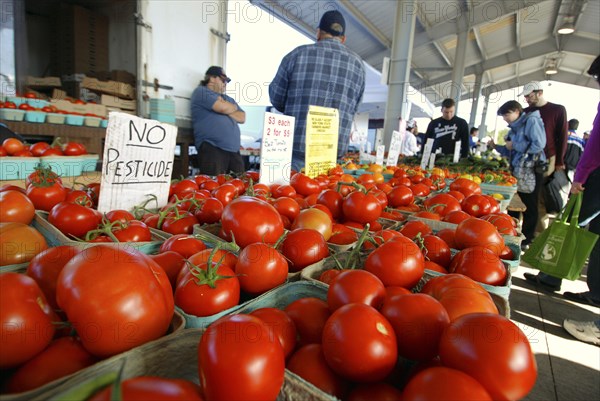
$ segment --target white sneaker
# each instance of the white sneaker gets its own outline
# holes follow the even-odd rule
[[[565,319],[563,323],[564,329],[570,334],[577,339],[584,342],[596,345],[600,345],[600,327],[597,326],[595,322],[591,321],[578,321],[567,319]]]

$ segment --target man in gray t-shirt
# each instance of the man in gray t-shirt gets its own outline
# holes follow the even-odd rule
[[[191,98],[191,106],[195,145],[198,151],[200,162],[199,168],[201,174],[214,175],[232,172],[244,172],[244,161],[239,153],[240,145],[240,134],[239,123],[245,123],[246,114],[232,98],[224,94],[226,85],[230,80],[221,67],[212,66],[206,71],[205,78],[194,91]]]

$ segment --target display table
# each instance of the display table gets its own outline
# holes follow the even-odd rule
[[[11,130],[21,135],[27,139],[37,139],[40,137],[60,137],[64,142],[71,141],[79,142],[86,146],[88,153],[93,154],[98,154],[102,157],[106,132],[106,128],[99,128],[83,126],[76,126],[61,124],[49,124],[41,123],[19,122],[2,120]],[[176,144],[180,146],[181,152],[179,158],[176,162],[177,168],[181,174],[174,174],[174,178],[182,174],[186,176],[189,169],[189,146],[194,144],[192,129],[178,127],[178,132],[176,140]]]

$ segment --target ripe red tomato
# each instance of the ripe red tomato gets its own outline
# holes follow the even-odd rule
[[[359,303],[354,303],[343,306],[335,311],[327,321],[323,330],[322,345],[326,361],[335,372],[348,379],[360,382],[372,382],[384,379],[393,369],[397,360],[397,343],[393,328],[384,316],[370,306]]]
[[[449,324],[450,320],[447,312],[442,304],[431,296],[424,294],[395,295],[387,299],[381,311],[391,324],[396,334],[399,355],[410,360],[429,360],[435,358],[438,353],[438,344],[443,331]]]
[[[65,201],[70,203],[74,203],[90,208],[92,208],[94,204],[92,199],[87,192],[83,190],[79,190],[69,189],[66,197]]]
[[[52,208],[48,216],[48,222],[55,226],[59,230],[67,236],[73,236],[79,238],[83,238],[88,232],[97,228],[101,221],[102,216],[95,210],[78,204],[66,202],[60,202]]]
[[[295,325],[293,321],[285,312],[280,309],[274,308],[260,308],[251,312],[250,315],[259,318],[267,327],[272,334],[274,336],[278,339],[283,349],[285,358],[291,355],[296,345],[296,337],[297,335]]]
[[[404,236],[399,236],[386,243],[385,243],[371,253],[367,258],[364,265],[364,269],[374,274],[382,281],[385,286],[399,286],[410,289],[416,285],[424,274],[424,258],[418,246]]]
[[[168,251],[172,251],[176,252],[186,259],[199,252],[207,248],[205,244],[200,240],[191,235],[183,234],[177,234],[168,238],[160,247],[159,251],[160,253]]]
[[[329,367],[323,353],[321,344],[309,344],[300,348],[291,356],[286,368],[323,391],[336,397],[342,400],[348,386],[347,381],[342,378]]]
[[[474,217],[479,217],[491,213],[492,205],[489,200],[485,196],[478,194],[474,194],[467,197],[461,202],[462,210]]]
[[[412,191],[408,187],[403,185],[400,185],[393,188],[391,192],[387,195],[388,197],[388,203],[390,207],[395,208],[401,206],[407,206],[411,204],[414,200],[414,196]]]
[[[198,370],[205,397],[209,400],[231,400],[235,399],[266,400],[275,400],[284,382],[285,362],[284,352],[278,339],[270,335],[267,327],[259,318],[248,315],[239,314],[224,317],[211,324],[201,338],[198,348]],[[231,377],[236,377],[235,386],[231,381]]]
[[[24,150],[25,146],[22,141],[16,138],[8,138],[3,141],[2,146],[5,151],[6,149],[6,151],[8,155],[14,155]]]
[[[174,304],[172,290],[167,276],[160,266],[143,253],[131,248],[118,248],[105,245],[98,245],[85,249],[70,260],[65,266],[59,277],[57,285],[57,302],[77,331],[86,349],[96,356],[107,357],[119,353],[158,338],[166,333],[174,312]]]
[[[447,275],[436,277],[429,280],[422,289],[422,293],[431,295],[443,304],[452,322],[461,316],[471,313],[477,313],[481,312],[485,313],[498,314],[498,310],[491,297],[487,291],[479,284],[467,277],[459,274],[447,274]]]
[[[497,255],[501,254],[505,245],[504,241],[494,225],[487,221],[476,218],[471,218],[461,222],[456,228],[455,237],[455,241],[458,249],[462,249],[475,246],[483,246],[489,249]]]
[[[452,260],[449,270],[452,273],[462,274],[478,282],[495,286],[506,285],[507,270],[499,257],[487,248],[480,246],[476,246],[461,250]]]
[[[117,221],[111,228],[113,236],[120,242],[147,242],[152,240],[152,235],[150,229],[144,222],[137,220],[130,220],[125,222]]]
[[[331,237],[332,231],[332,218],[325,212],[315,207],[312,207],[302,210],[293,222],[291,228],[292,230],[301,229],[311,229],[321,233],[326,242]]]
[[[52,381],[76,372],[97,362],[99,360],[88,352],[77,338],[68,336],[59,338],[50,343],[48,347],[24,364],[20,366],[10,378],[7,384],[7,389],[9,393],[19,393],[32,390]]]
[[[492,401],[491,397],[484,387],[476,380],[471,376],[459,370],[440,366],[438,367],[431,367],[421,371],[411,378],[405,387],[402,394],[402,401],[437,400],[448,399],[449,395],[452,394],[452,399],[464,401]]]
[[[463,316],[454,321],[443,334],[440,341],[440,357],[443,364],[448,367],[460,370],[476,379],[488,392],[493,400],[514,400],[524,398],[534,386],[537,378],[537,367],[535,358],[527,338],[520,328],[508,319],[499,315],[480,313],[476,313]]]
[[[0,222],[17,222],[25,224],[29,224],[33,219],[35,215],[35,207],[29,198],[23,192],[12,190],[0,192]]]
[[[458,178],[450,184],[450,191],[456,191],[460,192],[467,197],[473,194],[481,194],[481,188],[478,184],[473,181],[469,179],[463,178]]]
[[[90,401],[109,401],[118,398],[123,401],[146,400],[179,400],[200,401],[204,400],[201,394],[200,387],[194,383],[183,379],[174,379],[158,377],[140,376],[125,380],[121,384],[121,392],[120,397],[112,397],[113,386],[108,386],[87,400]]]
[[[198,224],[198,221],[194,215],[189,212],[180,212],[177,214],[168,214],[166,218],[164,219],[160,228],[161,230],[174,235],[179,234],[192,234],[194,225]]]
[[[80,251],[76,248],[68,245],[62,245],[49,248],[38,254],[31,260],[27,268],[26,274],[35,280],[46,297],[47,301],[53,309],[58,309],[56,298],[56,288],[59,275],[66,263]]]
[[[374,195],[368,193],[366,194],[356,190],[345,197],[342,204],[343,214],[347,220],[358,222],[362,224],[365,224],[373,221],[380,217],[382,210],[383,210],[379,201]]]
[[[242,248],[252,243],[259,242],[264,242],[268,244],[273,244],[280,238],[284,231],[283,227],[283,223],[279,214],[273,206],[264,201],[246,196],[242,196],[235,199],[224,208],[221,218],[222,229],[226,240],[230,241],[234,238],[236,243]]]
[[[317,203],[326,206],[329,210],[334,220],[338,220],[343,216],[343,212],[342,207],[343,199],[342,195],[338,192],[334,190],[325,190],[319,194],[317,199]]]
[[[493,213],[488,215],[480,217],[480,218],[489,222],[493,224],[497,229],[500,234],[517,236],[516,225],[512,217],[504,213]]]
[[[290,197],[283,197],[283,196],[274,200],[272,204],[279,214],[288,218],[292,222],[297,218],[300,212],[300,207],[297,201]]]
[[[224,207],[229,203],[236,197],[238,193],[238,189],[235,185],[228,183],[224,183],[212,191],[212,196],[217,199],[221,202]]]
[[[214,198],[207,198],[207,199],[200,201],[200,205],[195,209],[194,214],[199,224],[210,224],[218,222],[221,218],[223,210],[223,205],[218,199]]]
[[[68,142],[63,146],[62,150],[65,156],[77,156],[87,154],[87,150],[85,146],[83,144],[76,142]]]
[[[135,219],[134,215],[128,211],[120,209],[115,209],[117,210],[112,210],[106,213],[105,214],[106,218],[111,222],[119,221],[124,222],[130,221]]]
[[[178,253],[173,251],[165,251],[155,255],[149,255],[153,260],[161,266],[167,275],[169,279],[171,285],[174,290],[176,286],[177,277],[182,269],[186,264],[184,257]]]
[[[49,144],[45,142],[38,142],[32,145],[31,144],[30,151],[33,156],[40,157],[43,153],[43,152],[49,148],[51,148]]]
[[[289,261],[289,272],[295,272],[300,271],[305,267],[323,259],[329,255],[329,250],[326,241],[321,233],[312,229],[304,228],[298,228],[288,233],[281,245],[281,252]]]
[[[432,233],[433,231],[431,227],[424,222],[419,220],[412,220],[406,222],[399,231],[403,235],[408,238],[413,239],[420,233],[421,237]]]
[[[56,156],[63,156],[64,154],[62,150],[58,147],[51,147],[47,149],[42,153],[41,157]]]
[[[312,297],[305,297],[292,302],[284,310],[294,322],[298,336],[298,346],[314,343],[321,343],[323,330],[324,326],[330,315],[330,311],[326,302],[320,299]]]
[[[437,236],[444,240],[449,247],[453,249],[457,248],[454,237],[455,237],[455,230],[453,229],[448,228],[437,231]]]
[[[14,222],[7,222],[5,223],[0,223],[0,266],[4,266],[9,265],[29,262],[35,256],[49,247],[44,236],[33,227],[22,223]]]
[[[425,257],[425,259],[436,263],[445,268],[449,266],[452,258],[451,249],[444,240],[437,236],[430,234],[423,236],[423,254]]]
[[[428,198],[424,202],[424,206],[427,210],[438,214],[443,217],[452,212],[461,210],[461,205],[458,200],[451,195],[445,193],[441,193]]]
[[[26,192],[27,195],[34,205],[37,210],[49,211],[57,204],[64,201],[66,199],[68,191],[60,182],[55,182],[52,184],[39,184],[33,183],[27,187]]]
[[[471,217],[469,214],[461,210],[457,211],[454,211],[449,213],[444,216],[442,220],[446,222],[454,224],[458,224],[464,220],[465,220]]]
[[[371,306],[376,309],[380,308],[384,301],[386,294],[384,286],[380,279],[370,272],[363,270],[347,270],[337,275],[330,283],[327,296],[327,300],[329,307],[332,312],[347,304],[354,303],[361,303]]]
[[[186,194],[199,190],[199,186],[195,180],[189,179],[184,179],[180,180],[174,180],[170,186],[169,197],[176,194],[179,199],[183,199]]]
[[[288,270],[288,262],[282,254],[271,246],[263,243],[256,243],[246,246],[239,254],[235,268],[235,272],[238,276],[241,288],[245,292],[252,295],[256,295],[261,294],[282,284],[287,280]]]
[[[295,190],[299,194],[303,196],[307,196],[313,194],[318,194],[321,192],[321,188],[317,180],[310,178],[304,174],[298,173],[292,176],[290,180],[290,184]]]
[[[29,360],[43,350],[51,341],[55,332],[53,321],[54,315],[41,290],[33,279],[25,275],[12,272],[0,273],[0,316],[1,330],[0,343],[2,351],[0,355],[0,369],[6,369],[15,367]]]
[[[175,304],[186,313],[200,317],[211,316],[239,304],[240,296],[240,282],[231,267],[221,263],[213,256],[212,263],[203,262],[197,263],[197,256],[202,254],[198,253],[188,260],[193,266],[182,268],[178,277],[175,292]]]

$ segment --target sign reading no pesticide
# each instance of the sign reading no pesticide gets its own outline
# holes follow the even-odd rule
[[[116,209],[130,210],[146,200],[149,193],[157,196],[158,208],[167,203],[170,183],[173,167],[174,154],[177,132],[177,127],[152,120],[145,119],[123,113],[110,113],[105,142],[103,157],[101,188],[98,207],[99,212],[106,212]]]

